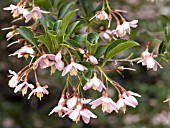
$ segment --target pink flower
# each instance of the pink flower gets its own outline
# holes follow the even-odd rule
[[[108,19],[108,14],[104,11],[98,11],[95,16],[97,20],[100,19],[100,20],[104,20]]]
[[[125,90],[122,94],[123,98],[128,101],[135,106],[139,105],[138,104],[138,102],[134,96],[140,97],[142,96],[138,94],[130,91],[125,92]]]
[[[47,85],[42,87],[38,84],[36,89],[35,89],[29,94],[28,98],[29,100],[32,95],[34,92],[34,96],[36,94],[39,99],[40,97],[40,101],[43,96],[43,94],[47,94],[48,96],[49,92],[45,89],[49,87]]]
[[[157,70],[158,65],[160,68],[164,68],[153,58],[153,54],[149,53],[148,50],[146,50],[142,53],[141,58],[137,63],[141,63],[142,61],[142,65],[147,67],[147,69],[153,69],[154,71],[158,71]]]
[[[100,92],[104,89],[102,88],[106,89],[105,85],[103,83],[99,78],[98,80],[96,73],[94,73],[94,77],[91,79],[89,80],[91,81],[89,81],[84,85],[83,89],[86,90],[92,87],[93,87],[94,90],[98,90]]]
[[[36,61],[36,65],[38,65],[39,64],[41,68],[46,68],[53,65],[55,60],[55,55],[53,54],[44,54]]]
[[[8,85],[12,88],[16,87],[19,82],[19,75],[14,71],[9,70],[9,72],[12,76],[13,77],[9,80]]]
[[[24,16],[26,20],[25,21],[26,23],[30,21],[31,19],[32,18],[37,21],[39,19],[42,17],[42,13],[51,13],[49,12],[41,10],[39,7],[36,7],[32,8],[33,9],[29,12],[24,14],[23,16]]]
[[[84,108],[80,111],[80,116],[81,114],[83,120],[87,125],[90,121],[90,116],[92,118],[96,118],[98,117],[91,112],[91,111],[86,108]]]
[[[124,99],[122,98],[124,97],[120,97],[116,104],[117,104],[118,111],[120,108],[125,114],[126,109],[126,105],[131,106],[131,107],[135,108],[136,106],[132,104],[128,101]]]
[[[89,110],[85,107],[86,106],[81,103],[78,103],[78,104],[74,110],[68,110],[66,114],[63,116],[68,115],[70,119],[71,119],[77,123],[79,120],[80,122],[80,120],[81,115],[83,120],[86,124],[89,123],[90,119],[90,117],[95,118],[97,118],[97,116],[95,115]]]
[[[23,56],[25,56],[27,59],[28,57],[26,56],[30,55],[32,57],[34,57],[34,54],[35,52],[32,47],[31,47],[26,46],[22,47],[18,50],[12,54],[8,55],[10,56],[14,56],[17,55],[19,59],[20,58]]]
[[[16,86],[14,92],[17,93],[18,91],[22,91],[22,92],[23,97],[26,93],[27,95],[27,92],[28,86],[31,90],[35,87],[33,86],[35,85],[29,84],[25,81],[24,82]]]
[[[7,40],[7,41],[14,37],[14,36],[20,34],[15,30],[11,30],[13,31],[8,32],[6,36]]]
[[[24,9],[23,6],[17,6],[19,5],[15,6],[17,5],[11,5],[8,7],[3,8],[3,10],[11,10],[11,13],[13,13],[12,17],[13,15],[13,18],[17,17],[21,14],[22,14]]]
[[[117,25],[116,30],[111,31],[118,37],[122,37],[126,35],[126,30],[125,32],[124,26],[120,25]]]
[[[96,64],[94,65],[98,64],[98,61],[94,56],[90,55],[88,57],[91,63]]]
[[[59,99],[58,105],[54,108],[53,109],[49,114],[50,115],[54,113],[55,112],[57,112],[60,118],[61,117],[62,117],[63,112],[69,111],[68,110],[65,106],[64,108],[65,104],[65,100],[64,97],[61,97],[60,101]]]
[[[92,105],[91,108],[94,109],[100,105],[102,104],[102,111],[105,112],[105,111],[109,113],[111,113],[114,109],[117,113],[117,106],[115,102],[110,98],[109,99],[105,93],[103,96],[91,102],[90,105]]]
[[[111,41],[112,37],[113,39],[114,32],[113,34],[112,30],[108,29],[106,31],[102,32],[99,33],[99,37],[104,38],[110,41]]]
[[[138,20],[134,20],[130,22],[124,21],[122,25],[122,26],[126,31],[127,32],[130,34],[130,29],[131,31],[130,27],[135,28],[138,26],[136,25],[138,22]]]
[[[60,50],[55,57],[56,62],[62,61],[61,60],[62,56],[61,52],[63,51]]]
[[[81,71],[87,70],[88,69],[84,66],[80,64],[76,63],[75,63],[73,59],[71,59],[71,63],[65,67],[62,73],[62,76],[65,76],[69,71],[70,73],[70,75],[75,75],[76,76],[78,72],[77,69]]]
[[[78,100],[77,96],[73,96],[72,98],[68,99],[66,103],[68,108],[71,109],[75,107],[78,102]]]

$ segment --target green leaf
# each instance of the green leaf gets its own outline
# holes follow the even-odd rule
[[[44,28],[45,32],[47,32],[49,25],[47,22],[47,21],[50,22],[48,21],[55,22],[55,20],[52,16],[44,15],[43,15],[40,20],[40,21]]]
[[[61,27],[62,34],[64,35],[67,27],[68,27],[68,24],[75,13],[75,12],[79,10],[77,9],[75,10],[70,12],[65,15],[62,22]]]
[[[39,41],[43,43],[47,48],[50,53],[52,50],[52,44],[51,40],[49,36],[41,35],[36,37],[38,40]]]
[[[72,34],[72,33],[77,25],[81,22],[80,21],[76,21],[72,23],[68,29],[67,28],[66,34],[70,34],[68,35]]]
[[[105,52],[108,46],[109,45],[100,45],[97,49],[96,54],[95,52],[95,57],[98,58],[102,56]]]
[[[97,42],[98,42],[99,37],[98,33],[94,33],[96,32],[92,33],[89,33],[87,39],[91,44],[93,44]]]
[[[92,55],[94,55],[96,52],[98,45],[98,43],[92,44],[87,40],[85,41],[88,52]]]
[[[115,41],[114,41],[111,43],[110,44],[107,48],[105,54],[104,53],[104,58],[103,67],[107,61],[111,58],[115,56],[117,54],[127,49],[135,46],[139,46],[140,45],[136,42],[131,40],[119,39]]]
[[[159,47],[159,51],[158,49],[159,54],[164,54],[165,50],[166,50],[166,46],[165,41],[162,41]]]
[[[93,0],[81,0],[81,3],[86,17],[90,17],[94,15],[93,2]]]
[[[59,29],[60,29],[62,20],[59,20],[55,22],[54,25],[53,30],[57,32]]]
[[[170,39],[170,26],[166,26],[165,29],[165,35],[167,42],[168,43]]]
[[[36,39],[35,40],[33,32],[29,29],[25,27],[19,27],[21,28],[17,28],[18,33],[27,40],[27,41],[35,46],[40,53],[40,51],[38,45],[38,43]]]
[[[79,44],[83,43],[87,38],[87,34],[79,34],[81,35],[77,35],[72,39]]]
[[[40,7],[41,8],[46,9],[44,10],[49,10],[51,5],[50,4],[48,0],[35,0],[34,4],[35,2],[35,6],[36,5]],[[45,4],[44,5],[44,3],[45,3]]]
[[[64,5],[62,5],[61,9],[60,9],[58,14],[58,18],[63,18],[68,12],[71,8],[75,6],[75,2],[69,2],[65,3]]]

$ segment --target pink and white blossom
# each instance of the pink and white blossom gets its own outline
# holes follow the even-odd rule
[[[103,89],[107,89],[106,88],[102,81],[98,78],[97,77],[96,73],[95,73],[93,78],[91,79],[89,80],[91,81],[89,81],[84,85],[83,90],[86,90],[92,87],[94,90],[98,90],[100,93]]]
[[[103,11],[98,11],[95,16],[97,20],[99,19],[100,20],[104,20],[108,19],[108,15],[105,11],[101,10]]]
[[[30,88],[32,90],[34,87],[34,85],[27,83],[29,82],[24,81],[24,82],[16,86],[14,92],[17,93],[18,91],[22,91],[22,92],[23,97],[26,93],[27,95],[27,89]]]
[[[65,67],[62,73],[62,76],[65,76],[69,71],[70,73],[70,75],[75,75],[76,76],[78,72],[78,70],[83,71],[88,69],[84,66],[80,64],[74,62],[74,60],[72,59],[70,64]]]
[[[13,19],[14,18],[18,17],[20,14],[23,14],[23,10],[24,10],[23,6],[19,5],[15,6],[17,5],[12,5],[12,4],[8,7],[3,8],[3,10],[11,10],[11,13],[13,13],[12,17],[13,15]]]
[[[96,65],[97,63],[98,65],[98,61],[94,56],[90,55],[88,57],[91,63]]]
[[[102,111],[105,112],[105,111],[109,113],[111,113],[114,109],[117,113],[118,112],[116,103],[110,98],[109,98],[105,95],[103,95],[103,96],[91,102],[90,105],[92,105],[91,108],[94,109],[100,105],[102,105]]]
[[[120,25],[117,25],[116,30],[112,30],[113,33],[118,37],[122,37],[126,35],[126,29],[125,31],[124,26]]]
[[[123,98],[128,101],[135,106],[139,105],[138,104],[138,102],[134,96],[140,97],[142,96],[138,94],[131,91],[127,91],[126,93],[125,90],[122,94]]]
[[[28,98],[29,100],[33,93],[35,95],[36,94],[39,99],[40,97],[40,101],[43,96],[43,94],[44,94],[48,95],[49,93],[47,90],[48,86],[46,85],[42,87],[39,85],[38,85],[36,89],[35,89],[29,94]]]
[[[136,28],[137,26],[138,20],[134,20],[130,22],[124,21],[122,25],[122,26],[125,30],[127,32],[130,34],[130,32],[131,28],[129,27]]]
[[[30,12],[26,13],[24,13],[23,17],[24,16],[26,20],[25,21],[26,23],[30,21],[32,18],[37,21],[39,19],[42,17],[42,13],[46,13],[44,14],[51,13],[49,12],[41,10],[39,7],[35,7],[33,8],[32,9]]]
[[[55,60],[55,55],[53,54],[43,54],[36,62],[36,66],[38,66],[38,64],[39,64],[41,68],[45,68],[49,67],[53,65]]]
[[[63,98],[65,97],[61,97],[60,101],[59,99],[58,105],[54,108],[53,109],[49,114],[50,115],[54,113],[54,112],[58,113],[59,117],[62,117],[63,112],[67,112],[68,110],[69,109],[65,107],[65,103],[66,99]]]
[[[18,74],[14,71],[9,70],[9,72],[12,76],[8,83],[8,85],[12,88],[16,87],[19,82],[19,78],[20,79]]]
[[[75,107],[78,102],[78,97],[76,96],[74,96],[72,97],[66,100],[68,101],[66,103],[68,108],[71,109]]]
[[[25,47],[22,47],[18,50],[12,54],[8,55],[10,56],[14,56],[17,55],[19,59],[20,58],[23,57],[21,56],[30,55],[32,57],[34,57],[34,54],[35,52],[32,47],[27,46],[23,46]]]
[[[147,67],[147,69],[153,69],[154,71],[158,71],[157,70],[158,65],[160,68],[164,68],[153,58],[153,54],[149,53],[148,50],[144,50],[146,51],[142,52],[141,59],[136,63],[141,63],[142,61],[142,65]]]

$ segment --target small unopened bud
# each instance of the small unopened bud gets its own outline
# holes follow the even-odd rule
[[[123,67],[125,66],[121,66],[117,67],[117,70],[121,71],[126,70],[136,71],[136,69],[128,68]]]
[[[85,54],[85,51],[83,49],[79,48],[78,47],[78,51],[82,54]]]
[[[91,63],[96,64],[98,64],[98,61],[94,56],[90,55],[88,57]]]

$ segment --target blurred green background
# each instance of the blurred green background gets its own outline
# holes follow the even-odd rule
[[[14,94],[13,89],[8,87],[8,70],[10,69],[18,72],[23,66],[29,63],[23,59],[18,59],[15,57],[8,57],[8,54],[12,53],[21,46],[15,45],[7,48],[7,45],[11,42],[16,40],[18,38],[14,38],[7,42],[5,36],[8,31],[0,31],[0,87],[0,128],[58,128],[62,127],[63,128],[67,127],[74,128],[88,127],[89,128],[93,127],[104,128],[104,127],[111,128],[170,128],[170,108],[168,103],[162,103],[166,98],[170,97],[170,66],[162,60],[160,62],[164,68],[160,69],[156,72],[149,70],[147,72],[146,68],[139,65],[134,64],[134,67],[138,70],[135,72],[123,72],[125,78],[123,78],[116,72],[111,73],[108,75],[118,82],[128,90],[131,90],[142,95],[142,97],[138,98],[139,104],[135,109],[128,107],[125,115],[121,112],[108,114],[102,112],[100,107],[93,111],[98,117],[97,119],[92,119],[88,125],[86,125],[81,121],[76,124],[66,117],[67,118],[59,118],[57,114],[53,114],[52,116],[48,116],[48,114],[57,103],[63,88],[64,82],[61,81],[60,72],[50,76],[48,70],[39,70],[38,75],[42,85],[48,84],[50,93],[48,96],[44,96],[41,102],[34,96],[29,100],[27,100],[27,96],[22,97],[20,93]],[[142,46],[134,49],[135,56],[139,56],[141,52],[145,49],[145,44],[154,38],[162,40],[164,39],[163,26],[160,26],[164,19],[161,15],[165,15],[170,18],[170,0],[164,0],[152,3],[146,0],[110,0],[119,9],[124,9],[128,11],[128,13],[124,15],[128,20],[139,19],[139,25],[137,29],[132,30],[132,34],[128,37],[136,41]],[[9,11],[3,11],[3,7],[9,6],[9,4],[19,2],[16,0],[6,0],[0,3],[1,12],[0,21],[0,28],[11,26],[11,15]],[[97,98],[99,95],[92,90],[86,92],[88,99],[92,97]],[[116,95],[111,87],[110,88],[111,97],[116,102]],[[159,41],[154,40],[153,44],[154,48],[159,46]],[[30,75],[30,83],[34,83]],[[133,66],[127,63],[125,65],[129,67]],[[130,53],[127,52],[127,57]]]

